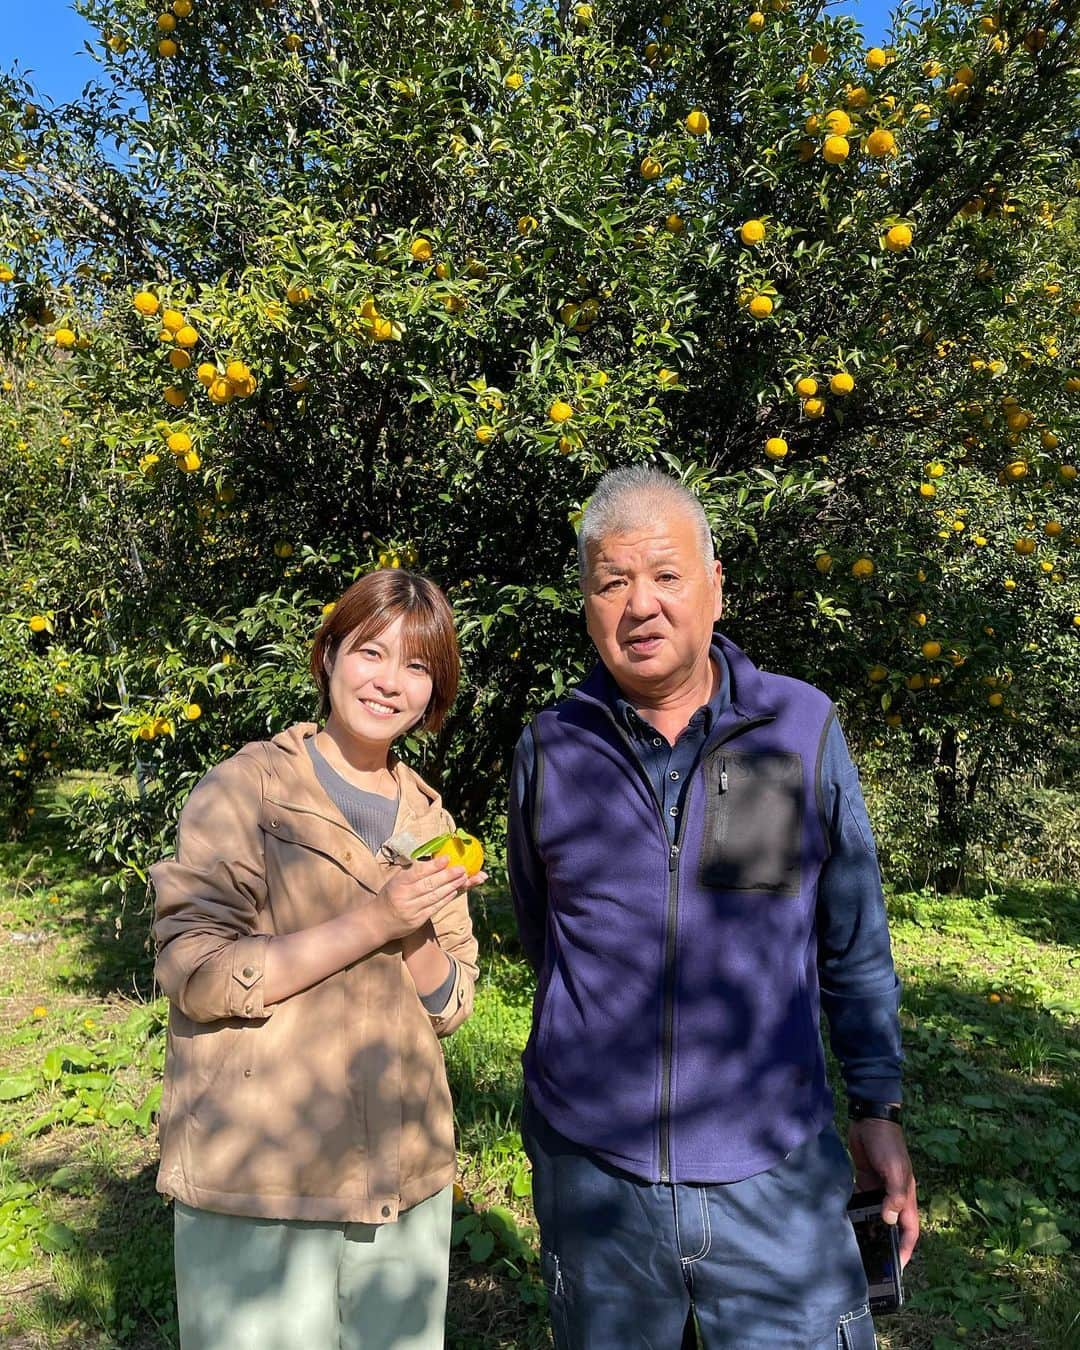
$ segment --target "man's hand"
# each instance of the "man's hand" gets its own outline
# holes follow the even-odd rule
[[[882,1206],[882,1220],[891,1225],[899,1224],[901,1267],[906,1266],[918,1241],[920,1226],[916,1195],[916,1183],[901,1126],[889,1121],[867,1118],[850,1123],[849,1131],[849,1147],[856,1170],[856,1185],[858,1190],[870,1190],[884,1186],[886,1194]]]

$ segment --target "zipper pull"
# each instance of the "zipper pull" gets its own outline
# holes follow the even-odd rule
[[[726,760],[721,759],[721,770],[719,780],[719,790],[721,794],[727,792],[728,788],[728,777],[726,771]]]
[[[669,870],[674,871],[677,865],[681,847],[677,844],[671,844],[669,851]]]

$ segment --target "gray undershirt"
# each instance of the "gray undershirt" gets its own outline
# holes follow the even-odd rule
[[[306,742],[317,780],[351,827],[374,855],[392,834],[397,814],[398,800],[360,789],[346,779],[333,768],[309,738]],[[421,1002],[429,1013],[437,1013],[444,1008],[456,982],[457,968],[453,958],[448,957],[450,968],[447,977],[437,989],[426,995],[421,995]]]

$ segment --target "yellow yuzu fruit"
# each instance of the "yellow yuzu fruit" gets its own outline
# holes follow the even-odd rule
[[[910,247],[913,239],[913,231],[907,224],[898,224],[891,227],[885,234],[885,248],[892,252],[901,252]]]
[[[879,128],[874,131],[866,138],[864,145],[867,152],[872,158],[880,158],[897,154],[897,144],[894,134],[887,129]]]
[[[846,137],[839,135],[830,135],[825,140],[822,151],[823,157],[827,163],[834,165],[841,164],[848,158],[850,151],[850,144]]]

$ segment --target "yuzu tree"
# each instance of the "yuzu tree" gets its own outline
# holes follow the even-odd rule
[[[44,596],[53,619],[45,652],[76,651],[95,664],[98,704],[112,719],[115,761],[142,764],[149,850],[193,775],[245,738],[309,709],[301,655],[326,601],[364,567],[416,564],[447,586],[460,620],[468,680],[444,738],[426,749],[462,818],[478,827],[501,801],[509,748],[529,710],[557,695],[589,659],[575,596],[573,523],[598,474],[613,464],[656,459],[701,493],[730,576],[728,628],[758,659],[817,681],[842,703],[856,739],[904,746],[938,778],[941,837],[961,856],[968,794],[993,789],[1005,764],[1045,759],[1076,730],[1077,577],[1080,290],[1077,281],[1077,2],[900,7],[889,45],[868,50],[854,21],[800,0],[741,7],[692,3],[574,7],[528,3],[344,4],[337,0],[79,0],[98,34],[99,80],[73,105],[49,108],[17,77],[4,78],[0,130],[0,332],[12,370],[7,454],[20,481],[5,501],[9,626]],[[23,394],[31,378],[71,440],[44,497],[13,449],[30,435]],[[65,569],[61,539],[78,538],[78,565]]]

